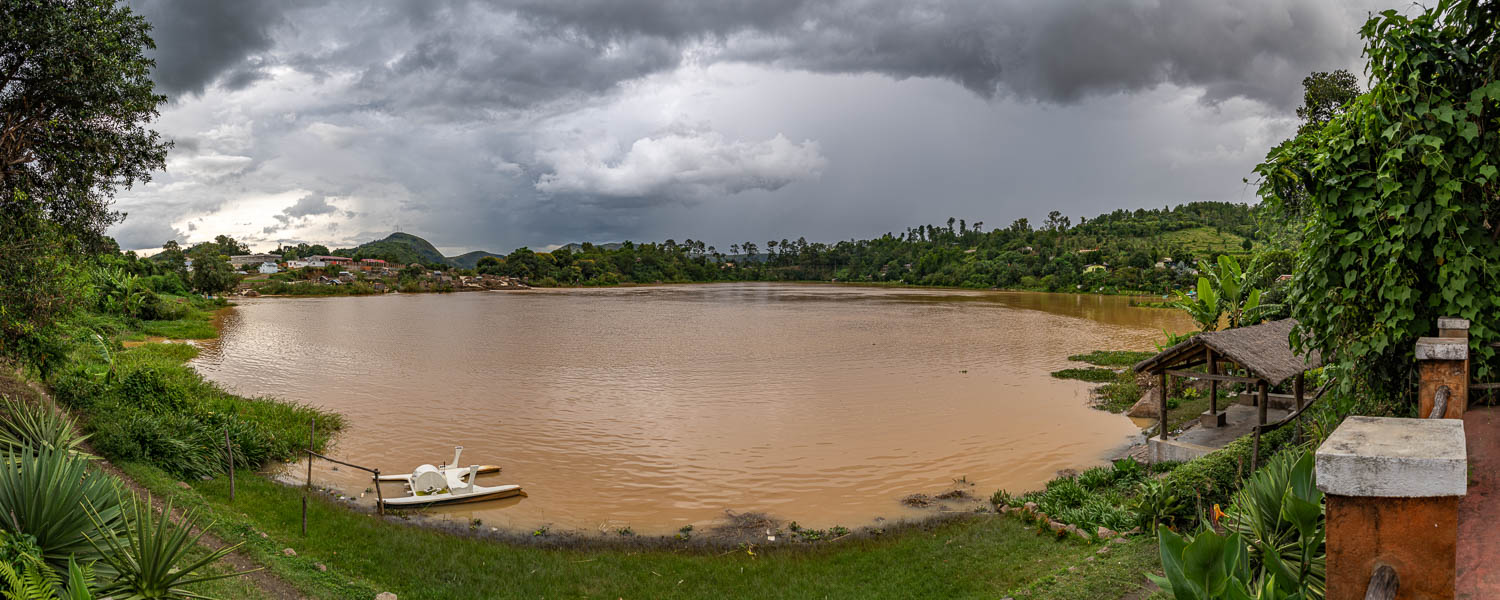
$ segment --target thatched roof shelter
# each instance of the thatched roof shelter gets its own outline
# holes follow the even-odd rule
[[[1277,385],[1298,374],[1324,365],[1321,355],[1314,349],[1300,356],[1291,349],[1290,335],[1297,322],[1294,318],[1245,327],[1199,334],[1133,366],[1135,372],[1155,372],[1204,355],[1205,348],[1209,349],[1249,371],[1252,376],[1266,381],[1268,385]]]
[[[1209,408],[1199,419],[1206,427],[1223,427],[1228,423],[1227,412],[1219,411],[1218,396],[1220,383],[1244,386],[1255,393],[1256,421],[1252,431],[1255,438],[1251,469],[1258,465],[1260,435],[1293,419],[1299,419],[1305,407],[1304,372],[1322,366],[1323,360],[1319,352],[1296,353],[1291,346],[1290,335],[1298,323],[1291,318],[1252,326],[1198,334],[1134,366],[1136,373],[1149,373],[1158,377],[1160,441],[1150,441],[1159,449],[1168,448],[1168,396],[1172,377],[1207,380],[1209,384]],[[1268,388],[1279,384],[1292,378],[1295,411],[1285,420],[1272,424],[1267,423]],[[1221,370],[1225,361],[1231,364],[1230,374]],[[1206,367],[1201,371],[1192,369],[1200,366]]]

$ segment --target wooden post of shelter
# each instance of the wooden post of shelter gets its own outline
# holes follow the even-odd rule
[[[1214,379],[1210,379],[1209,383],[1210,387],[1210,414],[1215,424],[1214,426],[1218,426],[1217,419],[1217,402],[1218,380]],[[1213,376],[1218,374],[1216,357],[1212,348],[1206,348],[1206,357],[1208,373]]]
[[[1251,472],[1258,470],[1258,462],[1260,447],[1261,431],[1266,424],[1267,419],[1268,397],[1268,386],[1266,380],[1262,379],[1257,383],[1258,424],[1253,433],[1252,467]]]
[[[1160,410],[1159,414],[1160,422],[1160,436],[1163,441],[1168,440],[1168,396],[1169,376],[1163,368],[1159,377],[1160,389]]]
[[[1296,419],[1294,426],[1294,442],[1300,444],[1302,436],[1302,414],[1305,404],[1305,373],[1298,373],[1293,380],[1293,393],[1295,401]]]

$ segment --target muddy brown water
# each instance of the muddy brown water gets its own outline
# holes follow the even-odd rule
[[[1089,384],[1053,379],[1049,372],[1073,365],[1065,357],[1095,349],[1151,349],[1163,330],[1184,330],[1189,324],[1174,311],[1131,307],[1123,297],[784,284],[696,285],[295,299],[246,299],[222,315],[222,338],[207,343],[193,365],[208,377],[244,395],[271,395],[344,413],[348,423],[331,454],[392,473],[450,459],[453,445],[465,446],[463,463],[500,464],[505,470],[481,483],[521,483],[529,498],[439,509],[445,516],[502,527],[671,532],[686,524],[709,526],[726,512],[762,511],[812,527],[849,526],[925,514],[898,503],[908,493],[941,493],[963,477],[977,494],[1036,488],[1061,469],[1101,464],[1139,431],[1127,418],[1087,408]],[[357,493],[369,486],[367,475],[319,464],[314,479]]]

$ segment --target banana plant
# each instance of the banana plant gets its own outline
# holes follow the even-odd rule
[[[1208,278],[1199,276],[1197,285],[1196,296],[1182,291],[1177,291],[1177,299],[1173,306],[1186,312],[1198,324],[1200,331],[1206,332],[1215,330],[1218,326],[1224,311],[1220,299],[1220,295],[1211,284]]]

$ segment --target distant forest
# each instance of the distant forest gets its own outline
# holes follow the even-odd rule
[[[597,245],[585,243],[542,253],[522,248],[505,256],[480,258],[476,272],[517,277],[539,286],[608,285],[627,283],[739,281],[840,281],[976,288],[1001,288],[1064,291],[1165,293],[1172,289],[1192,286],[1195,262],[1221,254],[1244,255],[1264,239],[1254,208],[1241,204],[1200,202],[1162,209],[1120,210],[1076,223],[1056,212],[1036,226],[1022,218],[1003,228],[986,230],[983,223],[950,218],[944,225],[924,225],[872,239],[827,243],[785,239],[734,243],[726,250],[693,240]],[[1267,271],[1290,272],[1289,253],[1261,253],[1275,260],[1279,257],[1289,262]]]

